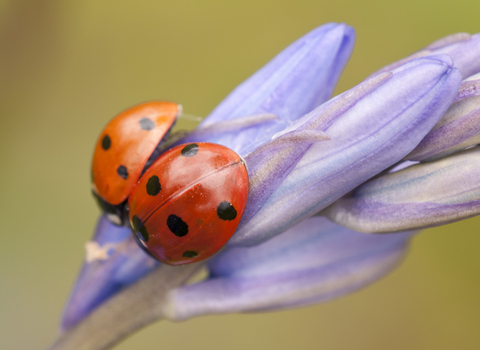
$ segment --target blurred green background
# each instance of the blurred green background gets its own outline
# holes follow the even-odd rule
[[[461,31],[480,32],[479,0],[437,1],[370,1],[344,0],[288,1],[284,0],[106,1],[13,0],[0,2],[0,219],[0,349],[44,349],[53,341],[62,307],[83,259],[83,244],[89,239],[99,213],[91,197],[89,187],[89,165],[94,143],[101,129],[112,116],[131,105],[151,99],[163,99],[181,102],[186,113],[204,116],[232,89],[291,42],[315,27],[330,21],[345,22],[356,27],[358,38],[354,54],[337,89],[337,93],[354,86],[373,71],[420,48],[445,35]],[[425,231],[414,240],[409,257],[401,267],[384,279],[356,293],[328,303],[301,309],[271,313],[201,317],[182,323],[161,322],[148,327],[119,345],[116,349],[390,349],[478,349],[480,344],[480,218]]]

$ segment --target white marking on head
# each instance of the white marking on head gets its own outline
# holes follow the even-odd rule
[[[106,216],[109,221],[114,224],[118,225],[122,225],[122,221],[120,217],[118,215],[110,213],[106,213]]]

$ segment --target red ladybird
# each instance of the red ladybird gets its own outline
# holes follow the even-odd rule
[[[228,241],[235,231],[243,214],[247,201],[249,184],[247,171],[243,160],[231,149],[217,144],[207,143],[193,143],[175,147],[162,154],[145,173],[134,188],[128,201],[130,209],[130,222],[139,243],[152,255],[163,262],[172,265],[191,263],[208,258],[216,252]]]
[[[162,139],[172,127],[181,111],[181,105],[169,102],[148,102],[133,107],[121,113],[112,119],[102,132],[97,142],[92,163],[92,186],[94,194],[102,209],[106,211],[109,218],[113,223],[122,224],[123,204],[130,194],[134,185],[138,180],[147,162]]]

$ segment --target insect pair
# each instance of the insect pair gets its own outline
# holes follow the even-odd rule
[[[92,167],[92,187],[94,196],[110,221],[118,225],[130,226],[140,246],[158,260],[171,265],[187,264],[208,258],[224,246],[236,230],[245,209],[248,193],[248,174],[243,160],[233,151],[226,147],[211,143],[190,143],[177,146],[160,153],[163,149],[168,148],[168,135],[181,111],[181,105],[169,102],[149,102],[131,108],[114,117],[101,133],[94,152]]]

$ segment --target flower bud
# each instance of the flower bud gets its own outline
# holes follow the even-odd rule
[[[412,150],[438,121],[455,97],[461,80],[459,71],[452,67],[452,60],[446,55],[421,58],[411,61],[389,73],[382,73],[324,104],[295,123],[272,141],[273,147],[267,144],[245,158],[251,177],[251,187],[246,209],[239,228],[228,244],[232,246],[247,246],[259,244],[282,232],[302,220],[318,212],[375,175],[399,161]],[[304,130],[314,130],[325,133],[330,139],[322,141],[305,140],[294,143],[287,137],[281,148],[278,144],[289,133]],[[295,166],[289,167],[292,162]]]
[[[452,58],[455,67],[459,69],[464,79],[475,74],[480,72],[480,60],[478,59],[480,56],[480,34],[471,35],[467,33],[456,33],[438,40],[421,50],[407,57],[389,65],[379,70],[371,75],[372,76],[394,69],[407,62],[417,58],[439,54],[447,54]]]
[[[343,197],[321,213],[336,223],[361,232],[377,233],[394,232],[432,227],[450,223],[480,214],[480,148],[476,147],[433,162],[416,164],[395,172],[384,175],[367,182],[355,190],[351,196]]]
[[[315,29],[293,43],[280,53],[271,61],[230,93],[199,126],[194,132],[181,141],[182,143],[191,142],[211,142],[221,144],[230,148],[243,157],[271,139],[273,135],[288,126],[294,121],[329,99],[344,68],[352,52],[355,38],[354,30],[345,24],[329,23]],[[225,122],[230,121],[235,124],[235,120],[255,115],[261,115],[266,113],[278,116],[278,120],[267,120],[261,123],[250,122],[241,124],[225,133]],[[217,132],[213,134],[216,124],[220,124]],[[208,128],[207,134],[202,131]]]
[[[441,158],[468,147],[480,143],[480,73],[479,73],[462,82],[457,97],[441,119],[419,144],[405,159],[415,161],[430,161]]]
[[[179,288],[171,292],[169,302],[164,306],[168,317],[174,320],[181,320],[205,314],[215,314],[235,312],[251,312],[302,306],[332,299],[356,290],[374,281],[390,271],[401,261],[407,249],[411,233],[404,233],[386,236],[361,234],[336,225],[321,217],[313,217],[289,229],[281,235],[255,247],[239,247],[228,249],[218,254],[209,264],[211,276],[208,280],[192,285]]]

